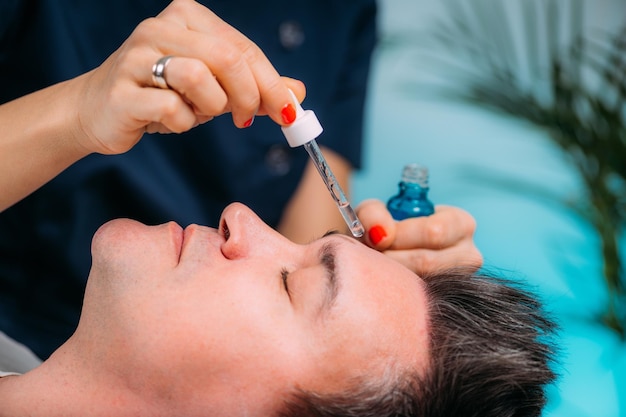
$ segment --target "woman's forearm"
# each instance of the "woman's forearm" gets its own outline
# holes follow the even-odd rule
[[[86,76],[82,76],[75,79],[54,85],[4,104],[0,106],[0,211],[4,210],[25,197],[47,182],[74,162],[87,155],[89,151],[77,140],[80,130],[78,119],[78,87]]]

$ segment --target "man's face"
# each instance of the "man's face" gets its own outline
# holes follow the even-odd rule
[[[220,230],[192,225],[184,230],[174,223],[149,227],[131,220],[116,220],[103,225],[94,237],[92,248],[93,260],[81,322],[73,340],[85,352],[130,389],[152,398],[155,404],[173,399],[188,407],[181,411],[190,415],[198,407],[215,415],[262,415],[277,407],[286,394],[296,388],[324,393],[345,389],[353,378],[364,376],[376,378],[391,369],[410,367],[419,371],[425,367],[428,354],[426,303],[422,281],[398,263],[346,236],[330,235],[304,245],[294,244],[267,226],[245,206],[233,204],[223,212]]]

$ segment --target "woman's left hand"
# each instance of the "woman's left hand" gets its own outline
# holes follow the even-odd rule
[[[404,265],[418,274],[423,274],[443,269],[462,266],[477,269],[481,267],[483,259],[473,240],[476,224],[475,219],[467,212],[459,208],[449,206],[437,205],[433,215],[408,219],[400,221],[393,220],[383,201],[371,199],[362,202],[357,208],[357,214],[366,229],[366,234],[361,239],[365,244],[386,254]]]

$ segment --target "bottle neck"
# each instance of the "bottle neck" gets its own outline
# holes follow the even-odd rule
[[[412,182],[400,181],[399,185],[401,193],[405,195],[418,197],[422,197],[426,196],[429,188],[427,187],[423,187],[416,183]]]
[[[402,173],[401,181],[408,184],[414,184],[424,189],[428,189],[428,169],[425,167],[418,164],[409,164],[404,167]]]

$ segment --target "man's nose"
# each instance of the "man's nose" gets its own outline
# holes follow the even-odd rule
[[[226,239],[221,249],[225,257],[229,259],[239,259],[254,256],[265,256],[272,257],[283,255],[296,245],[281,235],[262,221],[251,209],[244,205],[239,203],[233,203],[224,209],[220,221],[220,228]]]

